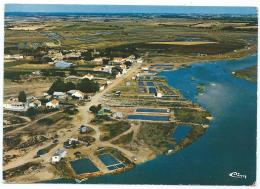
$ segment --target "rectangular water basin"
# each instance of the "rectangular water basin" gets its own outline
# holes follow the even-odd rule
[[[120,163],[120,161],[119,161],[114,157],[110,154],[103,154],[98,156],[101,161],[107,166],[108,166]]]
[[[133,120],[140,120],[155,121],[169,121],[170,117],[171,116],[162,116],[146,115],[141,115],[136,114],[132,115],[128,115],[128,119]]]
[[[151,87],[155,85],[154,84],[153,82],[147,82],[147,86]]]
[[[149,88],[149,93],[154,93],[154,95],[157,91],[156,88],[152,87]]]
[[[157,109],[143,108],[138,108],[137,107],[136,112],[143,112],[147,113],[151,112],[151,113],[155,112],[162,113],[168,113],[169,112],[168,109]]]
[[[83,159],[75,160],[70,162],[71,165],[73,169],[77,175],[85,173],[91,173],[99,171],[99,170],[92,162],[92,161],[87,158],[85,158]]]

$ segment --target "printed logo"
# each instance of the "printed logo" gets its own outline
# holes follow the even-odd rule
[[[235,178],[242,179],[246,179],[247,176],[245,175],[243,175],[238,172],[231,172],[229,175],[230,177]]]

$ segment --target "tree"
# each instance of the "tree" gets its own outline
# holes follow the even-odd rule
[[[94,105],[89,108],[89,109],[92,113],[97,114],[100,110],[102,107],[100,103],[98,106],[94,106]]]
[[[73,90],[76,89],[76,85],[72,82],[67,82],[65,85],[65,91]]]
[[[99,90],[99,84],[93,81],[86,78],[84,79],[82,79],[77,85],[77,89],[83,92],[88,93],[94,93]]]
[[[132,62],[128,61],[124,62],[124,63],[128,69],[132,64]]]
[[[91,52],[89,51],[91,50],[83,52],[82,51],[81,56],[82,58],[87,61],[93,60],[93,57]]]
[[[48,93],[52,95],[54,91],[63,92],[65,92],[65,87],[66,89],[65,83],[60,79],[58,79],[55,81],[54,82],[50,88],[49,87]]]
[[[20,91],[18,97],[18,101],[21,102],[26,102],[27,101],[27,97],[25,91]]]
[[[109,63],[109,59],[106,58],[102,59],[102,61],[103,65],[107,65]]]

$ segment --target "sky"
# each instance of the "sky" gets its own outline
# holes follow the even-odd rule
[[[199,6],[195,7],[175,6],[145,6],[123,5],[66,5],[34,4],[5,4],[5,12],[31,12],[60,13],[58,12],[67,13],[65,12],[74,13],[171,13],[186,14],[190,13],[209,14],[256,14],[256,7],[205,7]]]

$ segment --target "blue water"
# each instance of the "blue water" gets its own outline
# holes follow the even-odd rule
[[[155,85],[154,84],[153,82],[147,82],[147,86],[151,87]]]
[[[178,143],[184,138],[185,138],[192,129],[192,127],[190,126],[178,126],[173,134],[173,136],[172,136],[177,143]]]
[[[119,161],[109,154],[102,154],[104,155],[100,155],[98,156],[103,163],[107,166],[119,163]]]
[[[149,93],[154,93],[154,95],[157,91],[156,88],[152,87],[149,87]]]
[[[85,158],[84,159],[74,160],[76,161],[71,161],[70,163],[73,169],[76,173],[77,174],[89,173],[99,171],[99,170],[89,159]]]
[[[135,120],[143,120],[158,121],[169,121],[169,118],[171,117],[167,116],[162,116],[146,115],[140,115],[134,114],[136,115],[128,115],[128,119]]]
[[[167,113],[167,109],[154,109],[142,108],[138,108],[137,107],[136,112],[143,112],[147,113],[151,112],[166,113]]]
[[[245,80],[232,76],[232,71],[255,65],[257,61],[257,55],[247,57],[238,60],[224,61],[217,61],[194,65],[190,68],[185,68],[174,71],[169,71],[159,74],[166,77],[170,85],[178,89],[188,98],[200,104],[214,115],[214,119],[206,133],[195,142],[172,156],[160,156],[153,160],[137,166],[133,169],[120,174],[110,175],[90,179],[84,183],[149,184],[192,184],[223,185],[252,185],[256,177],[256,94],[257,87],[255,83],[249,82]],[[196,85],[201,82],[205,83],[206,90],[203,95],[198,96],[196,90]],[[234,171],[240,172],[240,174],[247,175],[247,179],[238,179],[229,177],[229,173]],[[73,182],[70,180],[62,180],[51,181],[54,182]],[[195,77],[196,81],[190,81],[191,75]]]

